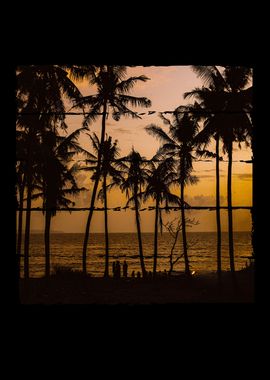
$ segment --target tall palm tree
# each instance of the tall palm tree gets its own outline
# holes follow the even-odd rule
[[[146,82],[149,78],[143,75],[126,79],[126,66],[116,66],[104,65],[99,67],[90,67],[88,71],[85,67],[85,77],[89,79],[90,85],[97,85],[97,94],[84,97],[77,105],[85,108],[90,107],[90,111],[85,118],[84,123],[86,125],[97,118],[100,113],[102,116],[102,120],[100,144],[102,146],[105,140],[106,124],[106,119],[111,108],[113,117],[117,122],[122,115],[129,116],[133,118],[141,118],[137,114],[130,109],[129,105],[133,106],[150,107],[152,102],[144,97],[137,97],[128,95],[131,90],[138,81]],[[97,159],[97,168],[94,185],[91,197],[90,205],[90,209],[86,225],[84,240],[82,257],[83,261],[83,271],[86,272],[86,257],[90,226],[92,218],[99,180],[101,174],[100,170],[101,164],[101,154],[102,150],[100,148]]]
[[[217,223],[218,239],[218,245],[217,249],[218,259],[218,273],[221,272],[221,261],[220,246],[221,236],[220,232],[219,199],[219,139],[221,138],[223,142],[223,151],[228,154],[228,172],[227,181],[228,215],[229,247],[230,267],[233,274],[235,270],[234,261],[233,234],[232,201],[231,185],[232,171],[232,146],[234,141],[242,142],[251,137],[252,141],[252,124],[251,119],[247,113],[251,111],[252,107],[252,87],[246,88],[249,82],[252,73],[251,68],[236,66],[225,66],[223,73],[215,66],[193,66],[193,70],[209,85],[209,88],[198,88],[184,95],[185,97],[194,96],[200,101],[200,106],[207,111],[205,118],[204,129],[201,133],[202,141],[208,144],[211,136],[215,137],[216,143],[216,176],[217,174],[216,189]]]
[[[145,277],[147,273],[145,267],[142,242],[139,210],[140,204],[140,199],[138,194],[142,192],[142,188],[146,183],[147,178],[147,174],[146,167],[147,167],[146,158],[141,156],[139,152],[135,151],[133,147],[132,150],[129,154],[121,159],[122,165],[122,169],[125,174],[123,181],[120,186],[121,190],[125,192],[128,199],[128,203],[132,202],[134,204],[135,210],[136,223],[138,240],[140,261],[142,272],[143,277]],[[126,161],[129,164],[125,164]]]
[[[67,208],[75,203],[66,197],[69,195],[74,196],[86,189],[79,188],[76,182],[75,176],[78,170],[78,164],[72,164],[73,156],[80,153],[90,156],[89,153],[79,146],[77,140],[79,136],[87,128],[80,128],[67,136],[60,136],[50,130],[46,131],[42,133],[42,139],[39,147],[38,168],[41,178],[42,192],[33,195],[31,199],[43,198],[43,207],[45,210],[45,229],[44,233],[45,251],[45,275],[47,278],[50,274],[50,229],[52,217],[56,215],[57,211],[57,207],[63,206]]]
[[[30,143],[29,139],[32,139],[31,135],[25,131],[17,130],[16,134],[16,184],[17,194],[19,195],[19,199],[17,199],[17,203],[19,210],[18,220],[17,241],[17,248],[19,276],[20,276],[20,271],[22,252],[22,240],[23,218],[23,209],[25,198],[24,198],[26,186],[26,180],[29,169],[27,165],[27,154],[28,156],[27,147],[32,145],[33,164],[31,168],[32,173],[31,188],[27,189],[29,190],[27,195],[31,194],[30,204],[29,208],[31,208],[32,196],[33,192],[41,190],[40,181],[40,174],[38,171],[38,151],[37,147],[39,143],[37,136],[34,136],[34,141],[33,139]],[[24,272],[27,273],[29,266],[28,255],[25,255],[24,268]],[[31,212],[29,209],[29,216]]]
[[[25,147],[26,146],[25,139],[26,137],[24,133],[20,131],[16,131],[16,186],[17,194],[19,195],[19,199],[17,199],[17,204],[19,208],[18,224],[17,235],[17,243],[16,250],[18,257],[18,272],[20,277],[20,270],[22,251],[21,252],[22,238],[23,216],[23,209],[22,211],[23,206],[24,196],[26,184],[25,165],[25,158],[26,154]]]
[[[21,66],[17,67],[16,76],[17,82],[16,95],[18,116],[17,114],[17,128],[25,130],[28,135],[26,147],[27,152],[26,157],[25,183],[27,190],[25,234],[24,247],[24,266],[25,278],[29,278],[29,252],[30,232],[31,210],[31,201],[33,189],[33,183],[35,155],[35,150],[39,133],[47,128],[54,130],[56,126],[63,129],[67,128],[65,121],[65,112],[64,99],[65,97],[75,103],[80,100],[81,94],[73,82],[68,78],[67,71],[62,68],[58,65],[29,65],[27,66]]]
[[[145,191],[138,195],[143,197],[144,201],[146,201],[150,198],[155,199],[155,213],[154,236],[153,270],[153,274],[155,277],[157,265],[158,249],[158,222],[160,219],[160,226],[162,229],[162,220],[161,211],[159,208],[164,201],[167,208],[170,204],[180,206],[182,202],[179,197],[174,194],[170,192],[170,186],[176,181],[178,176],[174,169],[175,169],[175,162],[172,157],[166,158],[157,163],[156,161],[156,157],[155,155],[150,163],[149,162],[150,167],[148,175],[147,183]]]
[[[117,158],[119,155],[119,149],[117,145],[117,139],[113,143],[111,136],[107,137],[102,145],[97,135],[93,132],[93,136],[89,135],[92,145],[93,150],[95,154],[91,154],[91,159],[84,160],[89,166],[79,168],[83,170],[93,171],[92,179],[96,181],[97,176],[102,183],[102,187],[98,195],[98,199],[102,200],[104,204],[104,215],[105,237],[105,266],[104,277],[109,277],[109,242],[108,219],[108,213],[107,190],[109,186],[107,184],[108,177],[112,178],[112,183],[120,185],[122,178],[121,172],[117,168]],[[101,162],[99,167],[98,159],[99,153],[101,157]],[[101,154],[99,152],[102,150]]]
[[[180,187],[181,211],[182,234],[183,248],[183,253],[185,261],[185,273],[188,277],[191,275],[188,255],[188,251],[186,235],[185,202],[185,197],[184,192],[186,185],[198,183],[198,177],[191,175],[193,168],[193,162],[194,156],[192,155],[195,148],[195,144],[194,139],[198,131],[199,127],[197,120],[189,111],[186,107],[180,106],[175,110],[171,121],[160,114],[162,121],[169,126],[169,132],[167,133],[161,128],[154,124],[152,124],[146,127],[146,131],[163,142],[156,156],[165,155],[173,158],[177,164],[177,168],[178,176],[177,180]]]
[[[194,106],[189,108],[199,117],[201,117],[204,122],[202,131],[197,134],[196,139],[199,148],[203,146],[203,150],[201,155],[208,156],[209,152],[205,149],[210,142],[212,137],[214,138],[216,143],[215,152],[216,168],[216,214],[217,236],[217,274],[219,279],[222,272],[221,249],[221,229],[220,206],[220,178],[219,174],[220,150],[219,144],[220,140],[220,134],[222,134],[219,121],[221,114],[215,111],[219,111],[221,95],[224,88],[224,82],[219,72],[213,70],[211,78],[211,84],[209,84],[209,88],[204,87],[202,88],[197,88],[184,94],[184,98],[193,97],[199,101],[199,105],[196,101]]]
[[[20,208],[23,207],[25,187],[27,190],[27,194],[26,205],[27,209],[26,214],[24,245],[24,277],[29,278],[29,254],[30,222],[31,214],[32,194],[37,185],[36,181],[38,177],[36,160],[37,156],[37,148],[39,141],[38,137],[31,128],[24,130],[24,136],[23,140],[17,140],[17,147],[20,146],[17,152],[17,178],[18,182],[20,199],[19,204]],[[22,223],[23,213],[21,209],[19,212],[18,235],[18,240],[17,249],[21,251],[22,235]],[[31,166],[27,165],[30,161]],[[18,250],[19,256],[21,254]]]
[[[230,129],[226,135],[224,140],[224,144],[228,153],[228,178],[227,183],[228,205],[228,220],[229,242],[230,267],[233,274],[235,270],[234,259],[233,232],[232,201],[232,165],[233,145],[233,141],[238,141],[240,143],[246,140],[248,136],[252,135],[252,127],[251,120],[246,112],[250,105],[250,98],[246,104],[247,89],[245,88],[248,84],[250,78],[251,70],[250,68],[236,66],[234,67],[226,66],[224,72],[224,78],[227,84],[227,93],[226,112],[228,112],[227,116],[224,121]]]

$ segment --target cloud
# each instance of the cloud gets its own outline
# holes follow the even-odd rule
[[[234,176],[237,176],[238,179],[243,180],[249,181],[252,180],[252,174],[250,173],[235,173]]]
[[[213,175],[208,174],[210,175],[202,175],[198,174],[196,175],[199,179],[204,178],[214,178],[215,177],[213,173]]]
[[[89,185],[89,181],[90,181],[89,179],[91,175],[92,174],[89,174],[91,172],[87,172],[88,174],[83,174],[85,173],[81,172],[76,176],[78,185],[82,187],[88,187]]]
[[[121,134],[137,134],[137,132],[133,130],[129,129],[120,128],[116,128],[115,127],[114,132],[119,132]]]
[[[210,169],[198,170],[201,172],[215,172],[216,171],[215,167],[214,169]],[[219,172],[223,172],[225,170],[223,169],[219,169]]]
[[[196,175],[199,179],[204,178],[213,178],[211,179],[215,178],[215,174],[211,174],[213,175],[209,174],[207,174],[203,175],[205,174],[199,175],[201,174],[196,174]],[[225,177],[225,175],[223,174],[221,174],[220,177]]]
[[[192,206],[215,206],[216,204],[216,200],[215,196],[214,196],[197,195],[192,197],[188,196],[186,198],[186,202],[190,204]],[[225,203],[226,202],[226,198],[224,196],[220,196],[220,203],[221,205]]]

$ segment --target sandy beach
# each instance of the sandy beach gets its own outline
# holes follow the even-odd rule
[[[48,279],[44,278],[20,279],[19,286],[19,296],[21,304],[43,304],[47,305],[72,304],[88,304],[111,305],[123,304],[130,305],[153,304],[205,303],[254,303],[254,270],[243,270],[236,273],[237,287],[233,286],[230,272],[223,273],[221,286],[218,286],[217,278],[213,275],[196,275],[189,280],[183,275],[171,277],[167,276],[161,276],[154,279],[130,278],[116,279],[112,278],[106,279],[87,276],[83,276],[79,273],[72,273],[52,276]]]

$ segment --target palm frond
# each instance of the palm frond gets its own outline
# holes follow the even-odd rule
[[[145,128],[146,132],[152,136],[155,137],[163,142],[171,144],[175,144],[174,142],[163,129],[158,126],[154,124],[151,124],[146,127]]]
[[[122,104],[126,105],[130,104],[135,107],[143,107],[147,108],[151,106],[151,102],[148,98],[144,97],[137,97],[128,95],[124,95],[120,94],[122,95],[118,95],[119,99],[120,100]]]
[[[142,76],[135,77],[131,77],[126,80],[122,81],[116,85],[116,89],[118,93],[128,93],[134,86],[138,81],[146,82],[146,81],[151,79],[147,77],[144,75],[140,75]]]
[[[172,127],[171,121],[167,118],[164,116],[162,112],[161,113],[160,111],[159,116],[163,122],[163,123]]]

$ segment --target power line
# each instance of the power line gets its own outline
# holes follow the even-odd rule
[[[128,209],[135,210],[135,207],[131,206],[120,206],[116,207],[110,207],[106,208],[102,207],[96,207],[92,208],[86,207],[77,208],[79,207],[61,208],[63,207],[49,208],[36,207],[34,208],[17,208],[17,211],[91,211],[89,210],[98,211],[102,211],[106,210],[111,211],[116,211],[116,212]],[[243,209],[252,210],[253,206],[234,206],[230,207],[226,206],[222,206],[218,207],[214,206],[170,206],[166,207],[159,207],[159,210],[178,211],[182,209],[189,210],[205,210],[212,211],[218,209],[233,209],[231,210]],[[149,206],[138,210],[142,212],[145,211],[154,211],[156,207],[154,206]]]
[[[142,112],[130,111],[116,112],[115,115],[129,114],[130,113],[135,114],[138,116],[144,116],[144,115],[148,116],[152,114],[158,113],[163,114],[174,114],[191,113],[196,114],[194,113],[203,114],[250,114],[253,112],[251,111],[210,111],[202,110],[204,111],[195,110],[189,111],[191,110],[181,111],[160,111],[150,110],[152,111]],[[96,113],[90,112],[17,112],[17,115],[73,115],[71,116],[81,115],[85,116],[86,115],[103,115],[103,112],[94,112]],[[105,115],[109,115],[108,111]]]

